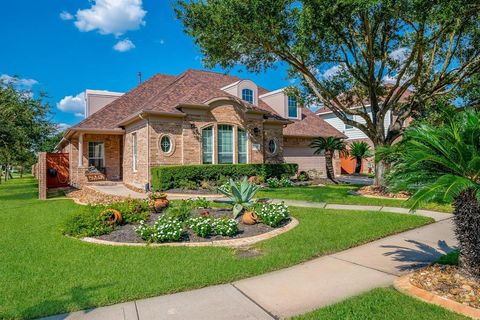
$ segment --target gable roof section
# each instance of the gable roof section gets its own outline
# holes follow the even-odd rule
[[[156,112],[177,115],[185,114],[177,108],[183,104],[190,105],[200,105],[217,98],[226,98],[234,100],[245,106],[247,109],[260,111],[265,113],[265,119],[284,121],[289,124],[284,130],[284,135],[291,136],[316,137],[321,136],[342,136],[344,135],[307,109],[302,107],[302,120],[288,120],[280,116],[266,103],[259,98],[257,106],[244,101],[220,89],[242,79],[237,77],[214,72],[189,69],[178,76],[174,76],[158,74],[139,85],[124,95],[107,105],[96,113],[71,128],[72,129],[116,129],[122,121],[142,112]],[[265,88],[258,87],[259,96],[269,92]]]
[[[292,119],[293,123],[286,126],[284,130],[284,136],[311,137],[311,138],[332,136],[342,138],[346,138],[346,136],[307,108],[302,108],[302,120],[293,120]]]

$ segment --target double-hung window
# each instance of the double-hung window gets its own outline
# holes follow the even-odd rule
[[[89,142],[88,147],[88,167],[92,166],[100,170],[104,168],[105,166],[104,147],[104,143],[102,142]]]
[[[203,163],[206,164],[212,164],[213,162],[213,128],[211,125],[210,127],[204,128],[202,131],[202,143],[203,159]]]
[[[253,90],[249,89],[243,89],[242,92],[242,100],[246,101],[252,104],[253,104],[254,98],[254,94]]]
[[[233,153],[234,149],[233,138],[233,126],[229,125],[218,125],[218,164],[233,164]]]
[[[237,133],[237,137],[238,143],[237,141],[238,147],[238,163],[247,163],[247,148],[248,142],[246,130],[238,129]]]
[[[296,97],[292,96],[288,96],[288,117],[291,118],[298,118],[298,107]]]

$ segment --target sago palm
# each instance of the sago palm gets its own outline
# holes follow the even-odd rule
[[[350,143],[348,152],[351,158],[356,160],[355,170],[355,174],[360,174],[362,161],[362,160],[370,157],[374,154],[371,151],[370,147],[367,142],[361,141],[359,142],[357,141]]]
[[[460,257],[460,265],[462,270],[480,280],[480,134],[480,113],[469,110],[464,112],[459,112],[451,117],[445,125],[437,127],[427,124],[420,125],[407,130],[402,143],[396,147],[394,165],[389,180],[392,186],[397,189],[409,189],[415,192],[409,201],[413,210],[424,202],[445,201],[452,203],[454,207],[454,214],[455,232],[459,243]]]
[[[326,163],[326,170],[327,178],[336,183],[333,164],[333,159],[335,151],[344,152],[346,149],[346,145],[343,139],[335,137],[329,136],[331,137],[319,137],[313,140],[309,147],[315,149],[314,154],[319,155],[324,154]]]

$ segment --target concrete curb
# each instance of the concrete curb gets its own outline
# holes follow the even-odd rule
[[[475,319],[480,319],[480,310],[457,302],[453,300],[447,299],[412,285],[410,282],[410,278],[412,274],[408,274],[399,278],[394,281],[394,288],[403,293],[418,299],[424,302],[436,305],[465,316]]]
[[[296,227],[299,223],[297,219],[291,217],[291,221],[286,225],[263,234],[244,238],[233,239],[203,242],[190,242],[154,243],[150,244],[144,243],[130,243],[109,241],[88,237],[80,238],[80,240],[85,242],[103,245],[120,246],[152,247],[165,247],[163,246],[177,247],[232,247],[236,248],[251,245],[274,237],[284,233]]]

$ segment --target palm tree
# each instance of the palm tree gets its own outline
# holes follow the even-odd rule
[[[356,175],[360,174],[361,168],[362,160],[370,157],[373,155],[370,149],[370,147],[367,143],[363,141],[359,142],[355,141],[357,142],[352,142],[349,146],[349,150],[348,152],[351,158],[356,160],[355,173]]]
[[[327,178],[333,182],[338,183],[335,179],[334,169],[333,164],[333,159],[335,151],[345,152],[346,146],[344,140],[340,138],[329,136],[331,137],[319,137],[313,140],[310,147],[315,149],[314,154],[319,155],[324,153],[325,157],[326,165],[326,170]]]
[[[424,124],[407,129],[402,142],[395,148],[394,160],[392,170],[388,180],[394,189],[409,189],[415,192],[409,201],[413,210],[423,203],[437,201],[446,201],[452,203],[454,207],[454,216],[455,232],[459,243],[460,257],[460,268],[466,273],[480,280],[480,112],[468,110],[451,115],[443,126],[435,126],[428,124]]]

